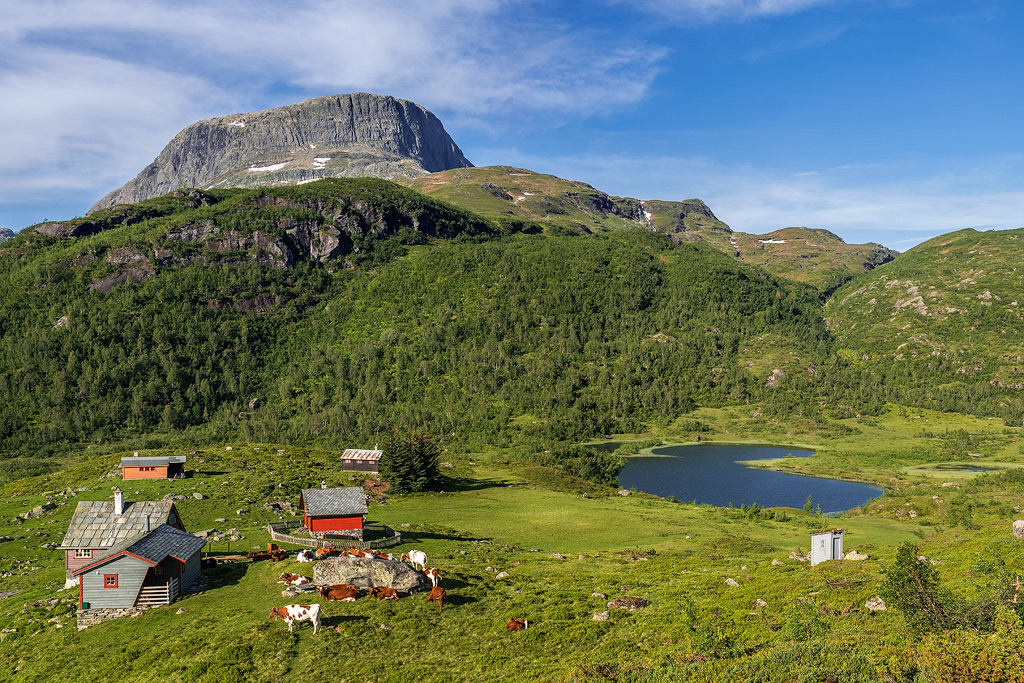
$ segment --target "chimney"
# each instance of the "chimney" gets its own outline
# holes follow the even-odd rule
[[[114,516],[121,516],[124,511],[124,495],[122,491],[115,488],[114,491]]]
[[[151,531],[151,520],[150,522],[151,515],[147,513],[144,517],[144,531],[148,533]]]
[[[133,456],[135,457],[139,457],[139,453],[137,450],[133,452]]]

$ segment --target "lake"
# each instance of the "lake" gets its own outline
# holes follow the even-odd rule
[[[867,501],[882,494],[882,489],[865,484],[797,475],[747,467],[737,462],[787,457],[809,457],[814,452],[780,447],[707,444],[655,448],[652,456],[629,457],[619,476],[620,486],[664,497],[672,496],[677,500],[722,506],[758,503],[762,507],[786,506],[800,509],[810,495],[815,506],[820,505],[823,513],[833,514],[863,505]]]

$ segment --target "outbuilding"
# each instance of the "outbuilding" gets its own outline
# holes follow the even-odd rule
[[[359,487],[302,489],[300,496],[300,507],[304,512],[304,525],[313,536],[323,538],[350,538],[362,540],[365,517],[368,512],[365,492]]]
[[[342,466],[342,470],[349,470],[379,473],[379,462],[383,451],[374,449],[346,449],[341,456]]]
[[[183,478],[185,474],[185,456],[166,456],[140,457],[136,451],[134,456],[121,458],[122,477],[124,480],[141,479],[168,479]]]
[[[843,537],[845,529],[829,529],[817,533],[811,534],[811,548],[810,561],[812,566],[824,561],[837,559],[841,561],[844,557],[843,550]]]

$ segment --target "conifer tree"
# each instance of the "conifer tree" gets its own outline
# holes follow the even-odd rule
[[[380,476],[389,483],[394,491],[401,493],[422,491],[433,487],[440,482],[439,461],[440,452],[437,446],[425,432],[410,431],[405,433],[395,430],[388,438],[384,445],[380,463]]]

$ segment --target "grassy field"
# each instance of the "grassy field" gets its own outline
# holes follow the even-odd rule
[[[950,589],[967,595],[985,588],[979,562],[998,556],[1012,571],[1024,571],[1024,550],[1010,532],[1010,521],[1020,514],[1022,484],[961,471],[949,479],[921,469],[942,461],[944,437],[921,435],[968,427],[990,456],[1015,465],[1020,459],[1018,431],[970,418],[933,415],[902,418],[897,410],[873,425],[850,421],[860,432],[820,440],[790,424],[788,445],[813,446],[819,455],[799,462],[801,469],[883,484],[886,495],[835,520],[793,509],[761,512],[680,503],[636,493],[629,496],[519,464],[499,451],[452,456],[446,492],[391,496],[370,506],[369,522],[384,522],[404,533],[403,550],[422,548],[440,570],[451,601],[440,615],[421,593],[393,602],[364,598],[354,603],[325,603],[325,630],[316,636],[305,622],[290,634],[283,623],[266,619],[272,607],[303,600],[281,598],[276,578],[281,571],[311,574],[310,566],[293,562],[224,564],[208,572],[208,587],[171,605],[78,632],[74,624],[74,591],[60,591],[64,575],[60,552],[39,545],[60,542],[77,500],[108,499],[113,486],[123,486],[128,500],[157,499],[170,492],[191,495],[176,504],[188,530],[236,528],[242,540],[212,544],[210,550],[235,553],[267,544],[266,522],[290,517],[266,506],[273,502],[297,503],[301,487],[358,484],[330,451],[246,444],[205,448],[188,458],[193,477],[176,481],[123,482],[116,475],[117,455],[88,459],[63,472],[11,484],[0,490],[0,535],[13,538],[0,544],[0,591],[21,591],[0,599],[0,679],[15,681],[152,681],[283,681],[322,678],[343,681],[592,681],[755,680],[810,680],[830,666],[845,666],[844,680],[910,680],[929,663],[897,611],[869,612],[864,602],[880,592],[883,571],[901,541],[917,542]],[[869,555],[865,562],[829,562],[813,567],[789,556],[809,551],[809,533],[827,526],[846,527],[845,546]],[[744,432],[739,416],[724,411],[699,415],[723,439],[760,439],[763,431]],[[611,610],[606,622],[592,619],[622,594],[643,597],[649,605],[634,612]],[[48,500],[59,506],[37,518],[23,521],[16,516]],[[531,628],[512,634],[503,627],[509,617],[526,617]]]

